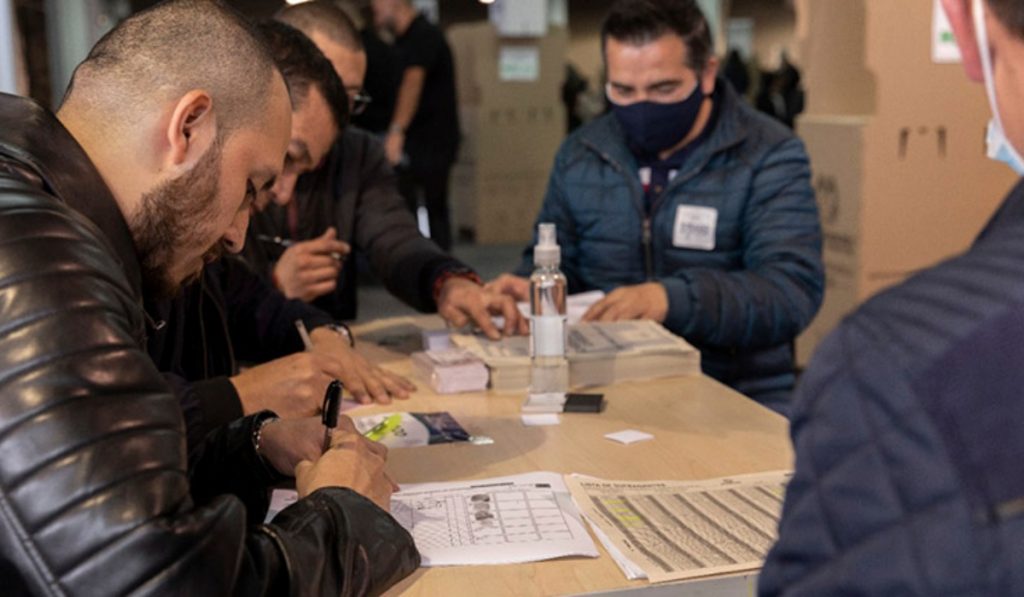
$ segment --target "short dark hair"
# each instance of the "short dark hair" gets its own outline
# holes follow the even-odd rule
[[[322,33],[336,43],[356,52],[364,51],[364,46],[360,33],[352,20],[344,10],[329,0],[313,0],[299,4],[285,7],[278,12],[274,18],[279,21],[286,23],[298,29],[310,37],[316,32]]]
[[[310,39],[300,31],[285,23],[278,21],[265,21],[259,24],[259,29],[268,47],[276,65],[282,74],[288,87],[293,107],[298,108],[306,100],[310,88],[315,87],[320,91],[330,109],[339,131],[348,124],[349,114],[348,97],[341,79],[330,62]]]
[[[987,0],[989,5],[998,18],[1009,31],[1019,38],[1024,38],[1024,3],[1019,0]]]
[[[210,93],[216,107],[222,135],[227,135],[243,125],[255,122],[266,108],[272,78],[276,72],[273,61],[252,24],[231,8],[216,0],[170,0],[128,17],[102,38],[92,49],[87,57],[76,69],[63,101],[80,100],[85,109],[102,110],[116,122],[135,122],[132,111],[151,104],[153,100],[184,93],[192,89],[203,89]]]
[[[683,40],[688,52],[687,66],[700,73],[705,68],[712,54],[713,46],[710,28],[704,15],[694,0],[618,0],[612,7],[603,24],[601,33],[602,49],[604,53],[609,38],[634,45],[644,45],[668,33],[676,34]]]

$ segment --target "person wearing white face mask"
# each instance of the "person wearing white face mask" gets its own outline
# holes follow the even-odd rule
[[[777,543],[769,553],[759,580],[759,595],[893,595],[916,596],[967,595],[1024,595],[1021,559],[1024,550],[1024,370],[1024,180],[1012,192],[969,250],[868,301],[820,346],[796,393],[791,429],[796,453],[796,470],[786,494]],[[942,0],[963,53],[965,71],[972,80],[985,83],[994,115],[988,132],[989,156],[1024,173],[1019,147],[1024,147],[1024,0]]]

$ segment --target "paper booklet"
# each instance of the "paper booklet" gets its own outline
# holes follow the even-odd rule
[[[691,482],[669,481],[638,482],[628,481],[608,481],[580,475],[567,476],[567,486],[595,533],[628,579],[647,578],[654,583],[753,571],[761,568],[764,558],[776,539],[785,488],[793,473],[786,471]]]
[[[570,366],[570,386],[577,387],[607,385],[622,382],[695,374],[700,373],[700,354],[694,347],[656,322],[648,320],[579,323],[568,327],[568,358]],[[470,351],[486,364],[490,372],[490,387],[497,392],[519,392],[528,389],[530,374],[529,337],[511,336],[494,342],[479,334],[457,334],[452,336],[453,343]]]
[[[425,567],[465,565],[489,565],[533,562],[570,556],[598,557],[599,553],[590,537],[561,475],[546,471],[526,474],[472,481],[402,485],[402,490],[392,495],[391,514],[413,537]],[[274,490],[268,521],[279,511],[297,500],[295,490]]]
[[[488,386],[489,373],[483,361],[467,350],[460,348],[448,348],[412,353],[411,358],[413,374],[430,385],[437,394],[449,394],[484,391]]]

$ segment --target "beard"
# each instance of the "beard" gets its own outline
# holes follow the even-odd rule
[[[143,287],[146,296],[157,298],[169,298],[174,296],[182,285],[198,278],[202,271],[201,266],[194,271],[176,274],[173,268],[188,266],[179,262],[182,248],[187,252],[210,236],[210,223],[215,219],[222,145],[219,136],[191,171],[177,178],[162,183],[142,196],[139,210],[129,223],[140,263]],[[203,256],[203,264],[219,258],[224,250],[218,238]]]

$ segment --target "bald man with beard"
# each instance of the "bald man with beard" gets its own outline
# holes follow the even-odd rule
[[[216,1],[177,0],[130,17],[99,42],[76,72],[64,103],[56,116],[27,99],[0,94],[0,392],[0,571],[5,595],[34,594],[340,595],[353,592],[380,593],[414,569],[420,561],[408,534],[383,510],[391,488],[383,472],[383,457],[353,432],[339,432],[335,446],[314,462],[287,463],[287,472],[269,455],[283,448],[261,426],[264,414],[252,415],[211,435],[205,459],[186,467],[184,429],[179,405],[143,349],[152,321],[140,306],[143,293],[172,293],[219,253],[242,250],[251,201],[279,175],[289,136],[290,104],[282,77],[248,25]],[[269,524],[247,527],[245,506],[230,494],[235,485],[262,481],[274,474],[294,474],[301,499]],[[190,481],[202,468],[221,485],[196,492]]]

